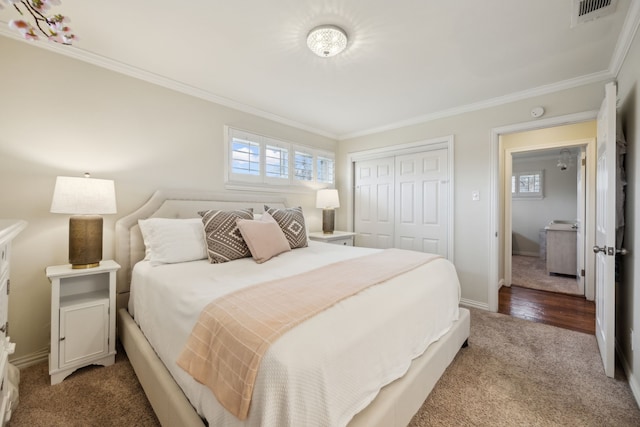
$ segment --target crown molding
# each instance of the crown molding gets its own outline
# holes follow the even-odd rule
[[[400,128],[420,124],[439,119],[494,107],[539,96],[545,95],[593,83],[606,82],[613,80],[616,77],[609,71],[604,71],[595,73],[542,86],[482,101],[432,113],[425,115],[379,127],[343,135],[338,136],[339,141],[397,129]]]
[[[0,35],[25,43],[106,69],[176,91],[259,117],[332,139],[337,140],[337,135],[324,130],[318,129],[254,107],[235,101],[169,78],[84,50],[74,45],[63,45],[51,42],[34,42],[23,39],[17,32],[10,30],[7,24],[0,20]]]
[[[640,2],[636,1],[631,1],[626,17],[625,21],[614,50],[609,67],[609,71],[617,78],[626,57],[627,56],[636,33],[640,24]]]
[[[640,24],[640,1],[632,1],[611,59],[608,70],[558,82],[510,94],[427,114],[377,127],[339,135],[298,122],[212,93],[145,70],[141,69],[101,56],[74,46],[65,46],[54,43],[34,43],[25,40],[15,32],[9,29],[5,22],[0,21],[0,35],[26,43],[31,43],[36,47],[44,49],[103,68],[224,106],[318,135],[340,141],[420,124],[435,120],[481,110],[594,83],[611,81],[617,78]]]

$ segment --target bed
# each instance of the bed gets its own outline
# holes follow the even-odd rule
[[[139,209],[116,222],[116,261],[121,265],[117,281],[118,335],[140,382],[161,424],[165,426],[191,426],[216,425],[242,426],[276,424],[301,425],[294,408],[317,405],[316,395],[310,404],[296,387],[268,376],[277,369],[260,369],[249,418],[242,422],[221,408],[212,393],[172,363],[185,339],[185,332],[197,314],[189,314],[191,321],[172,321],[171,312],[185,312],[182,301],[172,304],[183,294],[164,294],[156,289],[168,290],[186,274],[209,274],[212,265],[229,270],[216,270],[216,278],[242,277],[248,283],[252,283],[267,270],[270,275],[283,276],[352,257],[356,258],[370,253],[370,249],[345,247],[309,241],[309,247],[288,251],[259,266],[250,257],[223,264],[210,264],[205,260],[180,264],[152,266],[145,260],[145,247],[137,220],[151,218],[193,218],[201,210],[250,208],[261,214],[265,205],[278,209],[286,209],[286,200],[273,196],[180,191],[158,191]],[[317,423],[354,426],[406,426],[422,404],[437,381],[469,336],[469,311],[456,305],[459,300],[459,286],[455,277],[456,297],[454,315],[434,336],[417,340],[420,344],[410,351],[416,352],[405,364],[395,367],[376,389],[363,391],[361,396],[334,411],[331,399],[321,399],[328,408],[313,408],[310,413],[320,409]],[[374,286],[351,298],[344,300],[293,329],[278,340],[267,352],[263,361],[264,366],[286,365],[290,362],[292,371],[300,358],[306,364],[309,357],[286,359],[286,355],[298,354],[311,347],[311,354],[322,352],[324,347],[316,337],[325,333],[328,324],[339,325],[355,315],[361,318],[367,317],[368,302],[359,301],[360,296],[391,300],[387,285]],[[323,355],[354,364],[380,351],[357,348],[339,353],[350,357]],[[331,395],[350,397],[359,380],[342,385],[346,390],[331,390]],[[344,327],[345,331],[333,330],[327,339],[337,341],[352,334]],[[420,272],[413,271],[396,279],[411,283],[418,280],[405,280]],[[285,390],[283,400],[273,400],[274,390]],[[341,372],[357,372],[359,368],[344,365]],[[153,306],[162,306],[162,314],[149,314]],[[409,329],[423,322],[413,322],[409,325],[401,326],[401,330]],[[428,311],[442,310],[437,302],[431,307]],[[437,260],[446,270],[448,261]],[[203,306],[196,301],[198,312]],[[328,376],[323,370],[318,377]],[[373,324],[374,331],[382,326]],[[306,419],[304,425],[315,420]],[[306,366],[305,371],[316,371]],[[414,299],[408,293],[405,299]],[[421,310],[413,310],[421,316]]]

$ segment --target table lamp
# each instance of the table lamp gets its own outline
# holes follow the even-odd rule
[[[114,180],[92,179],[87,172],[84,177],[69,177],[57,176],[50,212],[54,213],[71,214],[69,222],[69,261],[73,269],[90,268],[99,266],[102,256],[103,219],[100,214],[116,214],[116,208]]]
[[[324,234],[332,234],[334,230],[335,214],[335,208],[340,207],[338,191],[335,189],[321,189],[323,190],[318,190],[316,200],[316,207],[323,209],[323,220],[322,229]]]

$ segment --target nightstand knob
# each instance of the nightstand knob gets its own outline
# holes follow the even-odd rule
[[[64,341],[65,339],[65,337],[62,337],[58,340],[60,341]]]

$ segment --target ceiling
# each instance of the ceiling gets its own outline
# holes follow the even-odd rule
[[[72,47],[39,41],[35,45],[241,110],[338,139],[361,135],[588,83],[614,78],[639,21],[638,4],[630,5],[631,0],[619,0],[614,14],[571,27],[572,0],[465,0],[449,1],[427,0],[232,0],[195,0],[180,2],[173,0],[115,0],[105,1],[65,0],[52,11],[68,16],[78,40]],[[310,29],[323,23],[341,26],[350,37],[345,52],[330,58],[319,58],[308,50],[305,39]],[[0,11],[0,21],[6,22],[18,16],[14,9],[7,7]],[[20,37],[6,26],[0,22],[0,36]]]

